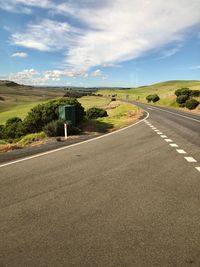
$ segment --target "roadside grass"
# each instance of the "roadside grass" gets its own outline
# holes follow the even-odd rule
[[[18,143],[19,144],[23,146],[31,144],[31,143],[43,140],[45,137],[46,139],[46,134],[44,132],[40,132],[40,133],[29,134],[23,137],[22,138]]]
[[[25,146],[32,145],[40,145],[44,143],[44,139],[46,138],[46,134],[44,132],[40,132],[40,133],[29,134],[19,139],[12,140],[12,143],[10,143],[6,140],[0,140],[0,152],[6,152],[11,150],[20,149],[24,148]]]
[[[107,117],[90,120],[86,121],[83,125],[83,127],[85,131],[96,132],[101,132],[103,133],[108,132],[122,128],[131,124],[139,119],[143,114],[143,113],[139,108],[128,103],[124,103],[120,101],[114,101],[116,102],[111,102],[106,108],[107,112],[109,116]]]
[[[107,110],[109,116],[107,117],[96,119],[100,122],[108,123],[113,125],[113,129],[119,129],[124,127],[132,123],[133,121],[138,119],[142,112],[141,111],[138,107],[134,106],[131,104],[125,103],[118,101],[116,101],[116,106],[113,108],[109,109],[109,106]]]

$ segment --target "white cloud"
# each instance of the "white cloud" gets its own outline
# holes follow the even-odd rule
[[[95,66],[102,66],[106,64],[118,65],[119,63],[124,61],[138,58],[151,50],[159,50],[169,44],[182,41],[186,32],[192,27],[200,24],[200,0],[195,0],[191,1],[187,0],[170,0],[166,1],[156,0],[152,1],[148,0],[106,0],[98,2],[90,0],[86,1],[79,1],[76,3],[71,1],[56,5],[56,1],[45,1],[44,6],[36,0],[29,1],[30,5],[26,4],[25,0],[17,0],[18,5],[20,1],[24,7],[37,6],[51,10],[55,13],[61,13],[67,17],[71,16],[79,22],[80,28],[72,27],[69,23],[49,20],[45,19],[38,24],[29,24],[25,31],[19,32],[12,35],[12,42],[17,45],[37,49],[43,51],[53,51],[61,50],[65,56],[65,60],[66,65],[79,69],[88,69]],[[167,57],[178,51],[171,50],[163,56]]]
[[[196,65],[198,66],[192,66],[188,68],[191,70],[200,70],[200,65]]]
[[[93,77],[102,77],[103,76],[103,72],[101,70],[98,69],[96,70],[91,73],[92,78]]]
[[[72,45],[73,41],[73,31],[76,32],[78,31],[72,28],[68,23],[55,21],[47,19],[45,19],[39,24],[29,24],[25,32],[13,34],[11,38],[11,42],[17,45],[29,48],[33,48],[42,51],[53,51],[65,49],[70,45]]]
[[[104,63],[102,66],[102,67],[107,68],[120,68],[123,66],[119,64],[108,63]]]
[[[21,13],[28,14],[32,13],[32,8],[35,7],[50,9],[48,8],[54,8],[55,6],[52,2],[48,0],[44,0],[40,1],[36,0],[0,0],[0,9],[5,10],[11,12]]]
[[[11,57],[15,57],[26,58],[28,56],[27,53],[21,52],[15,52],[17,53],[13,53],[11,56]]]

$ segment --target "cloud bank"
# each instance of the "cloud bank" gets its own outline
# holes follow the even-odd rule
[[[29,23],[25,30],[12,34],[11,39],[12,44],[24,47],[36,49],[42,51],[62,51],[64,58],[64,63],[68,66],[78,69],[89,69],[96,66],[118,66],[121,62],[135,59],[144,55],[148,52],[161,48],[171,43],[175,43],[179,44],[183,40],[185,35],[191,28],[200,24],[200,0],[172,0],[164,1],[156,0],[152,1],[148,0],[106,0],[99,2],[90,0],[86,1],[72,1],[55,3],[56,1],[40,1],[33,0],[29,1],[21,0],[9,1],[3,2],[0,0],[0,4],[4,5],[4,9],[14,9],[18,4],[22,11],[28,9],[32,12],[34,7],[38,7],[54,14],[62,14],[66,20],[59,21],[58,19],[46,18],[38,23]],[[174,50],[162,56],[167,57],[177,52],[179,50]],[[78,23],[71,25],[69,18],[71,18]]]

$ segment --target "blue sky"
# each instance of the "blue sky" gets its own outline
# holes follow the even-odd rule
[[[100,1],[94,0],[78,0],[74,1],[54,0],[0,0],[0,35],[1,39],[0,46],[0,79],[7,79],[25,84],[42,85],[105,86],[114,86],[133,87],[168,80],[188,79],[200,80],[200,0],[151,0],[104,0]]]

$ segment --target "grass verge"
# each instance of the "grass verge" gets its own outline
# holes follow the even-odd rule
[[[137,107],[132,105],[133,104],[124,103],[120,101],[114,101],[116,102],[111,102],[106,108],[107,112],[109,116],[107,117],[90,120],[85,122],[83,126],[84,131],[89,132],[98,132],[102,133],[109,132],[122,128],[131,124],[139,119],[143,114],[142,110]]]

